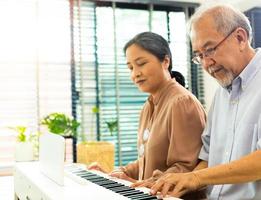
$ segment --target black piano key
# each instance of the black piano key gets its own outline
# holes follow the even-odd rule
[[[132,188],[128,188],[128,186],[125,191],[125,189],[121,191],[118,191],[119,194],[123,194],[128,192],[132,192],[135,193],[133,192],[138,191]]]
[[[134,189],[126,186],[122,186],[122,187],[111,188],[110,190],[111,190],[117,193],[125,191],[136,190]]]
[[[99,185],[102,186],[113,184],[115,183],[115,182],[108,180],[107,180],[100,182]]]
[[[150,195],[138,190],[136,190],[133,188],[128,187],[121,183],[117,183],[117,182],[104,177],[91,172],[90,172],[83,170],[78,170],[73,172],[71,172],[78,176],[103,187],[128,198],[135,200],[144,200],[157,199],[157,197]]]
[[[91,175],[82,175],[79,177],[86,178],[97,178],[99,176]]]
[[[102,177],[81,177],[92,182],[96,181],[97,180],[99,181],[104,180],[102,181],[106,180]]]
[[[126,197],[133,195],[142,194],[143,194],[143,192],[136,190],[133,191],[133,190],[129,191],[125,191],[120,193],[122,195]]]
[[[115,182],[114,184],[107,185],[103,186],[108,189],[119,187],[121,187],[125,185],[121,184]]]
[[[111,184],[113,183],[109,183],[109,182],[105,180],[97,181],[97,180],[92,183],[94,183],[101,186]]]
[[[80,174],[84,174],[88,175],[92,174],[88,172],[83,170],[79,170],[81,171],[77,171],[71,172],[78,175]]]
[[[76,176],[85,177],[90,177],[88,178],[95,177],[99,177],[97,175],[93,174],[92,175],[86,174],[80,174]]]
[[[157,198],[158,197],[154,196],[147,194],[146,194],[142,193],[144,194],[132,195],[127,198],[129,198],[135,200],[144,200],[157,199]]]
[[[92,180],[88,179],[86,179],[93,183],[97,183],[104,182],[104,179],[96,178],[98,179],[90,179]]]

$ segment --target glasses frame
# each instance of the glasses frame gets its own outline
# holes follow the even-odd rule
[[[194,56],[192,59],[192,61],[193,63],[198,65],[201,64],[203,59],[206,58],[213,57],[218,47],[220,47],[221,44],[227,39],[228,39],[228,38],[238,27],[234,29],[226,36],[219,42],[218,43],[218,44],[213,47],[206,50],[201,53],[198,53],[200,54]]]

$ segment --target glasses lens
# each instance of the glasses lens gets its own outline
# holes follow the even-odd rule
[[[199,63],[200,65],[200,60],[199,56],[195,56],[192,60],[193,63],[198,65]]]
[[[215,52],[216,49],[214,48],[209,48],[211,49],[207,49],[204,54],[206,54],[203,56],[208,57],[213,56]]]

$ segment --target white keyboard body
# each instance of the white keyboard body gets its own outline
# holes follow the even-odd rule
[[[126,186],[130,186],[132,183],[128,181],[116,178],[95,170],[86,170],[86,167],[83,165],[75,164],[71,164],[73,165],[67,165],[65,168],[65,175],[70,178],[82,185],[86,185],[90,184],[90,181],[87,180],[78,175],[77,175],[74,173],[80,170],[83,170],[87,172],[89,172],[113,181],[117,183],[118,183],[122,184]],[[142,188],[138,188],[134,189],[137,190],[146,193],[144,194],[149,194],[149,189],[144,187],[140,187]],[[170,197],[166,197],[162,200],[181,200],[178,198]],[[105,188],[107,186],[101,186],[97,185],[98,187],[102,187],[102,189],[104,189],[109,190]],[[121,195],[123,198],[124,199],[132,199],[130,198],[125,198],[125,197]],[[159,197],[158,195],[158,199],[162,199]],[[93,184],[95,184],[94,182]]]
[[[89,200],[124,200],[129,198],[125,197],[103,187],[95,184],[91,182],[75,177],[66,170],[65,170],[67,175],[64,178],[64,186],[60,186],[40,172],[39,166],[39,162],[21,162],[16,164],[14,171],[14,181],[15,197],[21,200]],[[129,185],[130,183],[120,180],[123,184]],[[177,200],[177,198],[165,198],[168,199]]]

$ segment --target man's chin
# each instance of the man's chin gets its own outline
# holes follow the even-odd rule
[[[224,88],[226,88],[231,85],[234,79],[234,75],[230,72],[231,73],[226,73],[225,76],[219,77],[216,76],[214,77],[220,85]]]
[[[217,82],[224,88],[226,88],[232,84],[233,79],[231,80],[232,79],[227,80],[229,79],[225,80],[221,80],[216,78]]]

